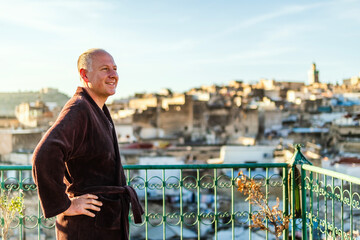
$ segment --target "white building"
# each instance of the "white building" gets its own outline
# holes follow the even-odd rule
[[[255,163],[272,163],[274,158],[273,157],[273,153],[276,147],[277,146],[262,146],[257,145],[253,146],[222,146],[220,150],[220,158],[215,158],[207,160],[209,164],[234,164]]]

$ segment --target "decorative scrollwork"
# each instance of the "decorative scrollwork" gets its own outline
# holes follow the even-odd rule
[[[242,211],[240,212],[238,211],[234,213],[234,219],[236,223],[241,224],[247,224],[250,220],[250,215],[248,211]]]
[[[161,216],[164,216],[160,213],[150,213],[146,216],[148,217],[148,221],[150,225],[156,227],[154,226],[159,226],[161,225],[163,221],[163,217]]]
[[[181,220],[180,214],[177,212],[173,212],[175,213],[170,213],[166,214],[166,223],[168,223],[170,225],[174,226],[180,224]]]
[[[214,178],[213,176],[209,175],[205,175],[200,178],[200,187],[203,189],[213,189],[215,187]]]
[[[34,183],[32,178],[24,178],[21,182],[21,189],[25,191],[35,191],[37,190],[37,186]]]
[[[343,199],[342,198],[341,187],[337,186],[336,185],[333,189],[333,196],[332,196],[334,200],[335,200],[339,202]]]
[[[269,186],[274,187],[282,187],[284,184],[282,178],[279,174],[274,174],[270,176],[268,180],[269,184],[268,182]]]
[[[350,187],[350,182],[325,175],[320,177],[321,173],[316,173],[316,178],[312,180],[307,176],[305,179],[306,180],[305,189],[315,195],[310,195],[313,201],[311,212],[307,212],[306,216],[308,221],[308,227],[315,229],[320,233],[336,238],[342,237],[345,239],[351,239],[350,232],[346,232],[339,226],[343,223],[348,226],[350,219],[348,218],[346,213],[351,209],[359,209],[360,197],[357,185],[355,188],[355,193]],[[323,206],[324,201],[326,203],[331,200],[331,212],[326,206],[328,205]],[[340,206],[343,208],[341,212],[337,210]],[[335,222],[328,222],[327,219],[331,219]],[[314,174],[309,174],[307,175],[311,176]],[[326,217],[324,219],[324,213]]]
[[[168,177],[170,178],[166,179],[165,183],[164,183],[166,188],[169,189],[179,189],[181,185],[181,182],[179,178],[175,177]]]
[[[216,218],[216,216],[214,212],[206,212],[208,213],[203,212],[199,214],[199,219],[202,224],[206,225],[210,225],[214,223]]]
[[[29,229],[33,229],[38,226],[38,220],[39,220],[38,216],[34,215],[27,215],[25,216],[24,216],[23,220],[24,228]]]
[[[217,186],[220,188],[231,188],[232,186],[232,182],[230,178],[228,176],[224,175],[221,175],[217,177]]]
[[[19,179],[11,177],[6,179],[5,179],[3,183],[1,184],[3,185],[5,190],[16,190],[16,191],[20,189],[20,184]]]
[[[187,176],[183,178],[183,185],[185,188],[190,190],[193,189],[193,190],[197,188],[198,187],[198,183],[196,177],[192,176]]]
[[[196,225],[198,221],[197,217],[197,213],[193,212],[187,212],[183,213],[184,224],[187,226],[194,226]]]
[[[50,218],[46,218],[43,216],[40,217],[40,221],[39,223],[41,227],[47,229],[51,229],[55,227],[55,225],[56,217]]]
[[[251,178],[255,180],[255,181],[263,186],[266,186],[267,182],[267,180],[265,176],[260,174],[257,174],[251,177]]]
[[[319,193],[318,191],[319,196],[322,196],[327,197],[327,193],[328,195],[326,188],[324,188],[324,184],[321,180],[320,182],[320,186],[321,186],[319,189]]]
[[[225,225],[231,224],[232,218],[231,213],[226,211],[224,212],[219,212],[218,214],[218,218],[221,223]]]
[[[319,219],[319,227],[320,225],[319,229],[321,233],[325,233],[326,231],[325,230],[327,226],[327,221],[323,219]]]
[[[163,182],[161,178],[156,176],[152,177],[148,180],[148,189],[155,190],[155,189],[160,190],[163,188]]]
[[[319,184],[315,182],[315,183],[312,184],[310,189],[312,189],[310,190],[314,193],[319,193],[320,189]]]
[[[137,189],[141,190],[145,189],[145,179],[141,178],[143,177],[136,176],[138,177],[135,177],[131,179],[130,178],[129,185],[131,186],[135,189]]]
[[[345,189],[347,190],[343,190],[343,195],[342,199],[343,197],[342,201],[345,205],[350,206],[351,204],[351,199],[350,201],[351,196],[350,198],[351,192],[350,194],[349,190]]]
[[[307,190],[311,190],[312,189],[313,181],[314,180],[312,180],[307,176],[304,178],[305,182],[305,189]]]
[[[157,227],[168,225],[180,227],[180,225],[189,229],[194,229],[199,225],[209,225],[218,224],[218,228],[244,225],[248,226],[251,222],[251,216],[257,212],[257,207],[250,207],[245,202],[245,197],[236,191],[237,178],[234,173],[239,169],[226,169],[229,171],[222,171],[218,169],[209,169],[193,171],[166,169],[160,170],[144,169],[133,171],[128,170],[128,176],[135,175],[128,182],[138,193],[141,200],[148,199],[145,204],[147,215],[143,217],[144,221],[136,226],[147,225]],[[360,210],[360,197],[359,186],[354,183],[350,189],[349,181],[341,181],[334,177],[326,176],[321,173],[307,171],[304,177],[305,183],[302,190],[306,190],[306,201],[313,204],[307,206],[306,212],[307,226],[317,230],[319,234],[338,237],[343,235],[345,239],[351,239],[348,230],[341,231],[341,217],[347,229],[350,221],[348,215],[351,210]],[[33,229],[37,227],[41,229],[53,229],[55,225],[55,218],[49,219],[36,215],[37,209],[37,202],[33,202],[36,197],[36,186],[29,174],[21,170],[20,174],[14,170],[10,174],[3,170],[1,187],[5,190],[10,190],[18,191],[23,190],[21,194],[25,197],[26,203],[32,201],[28,206],[35,207],[35,211],[26,211],[28,215],[16,217],[10,226],[13,228]],[[262,190],[266,187],[268,199],[273,199],[275,195],[282,196],[281,189],[272,190],[277,187],[287,188],[288,177],[277,174],[270,175],[265,172],[251,171],[253,179],[262,184]],[[297,219],[290,223],[295,225],[296,230],[302,228],[302,219]],[[145,179],[143,174],[138,175],[138,171],[148,172],[150,177]],[[338,210],[341,204],[344,208],[343,217]],[[133,217],[130,213],[129,218],[131,225]],[[336,219],[334,223],[328,222],[332,218]],[[150,171],[157,171],[161,174],[156,174]],[[251,168],[243,168],[247,172]],[[273,173],[269,167],[268,173]],[[330,205],[336,210],[329,209]],[[353,216],[354,222],[358,219]],[[17,178],[12,176],[21,176]],[[332,216],[334,211],[336,215]]]
[[[13,229],[18,228],[22,222],[22,217],[20,216],[15,216],[12,220],[11,225],[10,223],[10,228]]]
[[[358,192],[354,192],[352,195],[352,207],[355,209],[360,209],[360,196]]]

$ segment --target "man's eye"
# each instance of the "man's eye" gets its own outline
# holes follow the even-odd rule
[[[108,70],[108,68],[102,68],[102,70]]]

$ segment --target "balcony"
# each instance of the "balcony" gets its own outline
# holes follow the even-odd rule
[[[281,163],[271,164],[169,165],[130,165],[124,166],[128,182],[137,192],[145,210],[142,224],[133,225],[131,212],[129,218],[131,227],[130,232],[130,239],[272,239],[276,238],[268,231],[264,231],[257,228],[248,228],[252,222],[251,216],[259,211],[259,206],[249,204],[244,195],[237,190],[236,182],[239,170],[261,184],[261,190],[264,194],[270,206],[275,206],[277,196],[280,201],[280,208],[285,215],[291,215],[290,225],[288,229],[284,230],[280,239],[358,239],[360,227],[360,179],[310,165],[298,150],[293,156],[294,164],[290,166]],[[16,216],[11,225],[10,235],[15,239],[55,239],[54,230],[55,219],[45,219],[42,214],[35,187],[31,177],[31,166],[0,166],[1,184],[1,189],[10,189],[14,192],[20,191],[25,200],[25,207],[24,216]],[[264,224],[271,229],[268,219],[263,219]]]

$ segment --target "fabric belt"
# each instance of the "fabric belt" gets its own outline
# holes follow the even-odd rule
[[[144,211],[140,203],[137,195],[135,190],[130,186],[126,185],[127,186],[98,186],[88,187],[81,192],[74,192],[74,194],[79,195],[86,194],[86,193],[98,195],[96,194],[126,194],[130,199],[131,207],[135,223],[142,223],[142,219],[141,216],[143,215]]]

